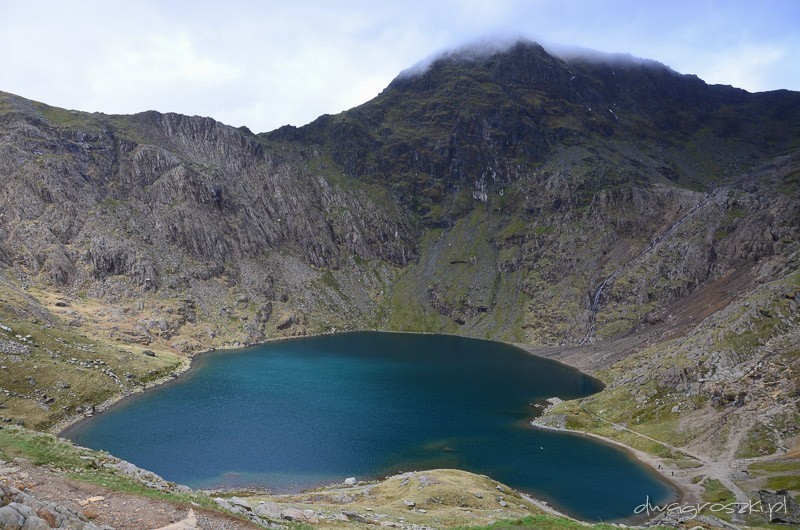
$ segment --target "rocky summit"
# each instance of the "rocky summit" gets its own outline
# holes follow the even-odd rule
[[[442,332],[514,342],[599,376],[608,386],[596,396],[552,406],[540,423],[593,432],[672,460],[697,495],[743,500],[762,487],[797,492],[800,379],[800,93],[785,90],[754,94],[727,86],[711,85],[650,60],[578,50],[554,53],[524,39],[503,47],[472,46],[449,52],[401,73],[380,95],[358,107],[305,125],[256,134],[206,118],[148,112],[127,116],[70,111],[0,92],[0,414],[5,422],[46,430],[178,373],[193,354],[211,348],[234,347],[275,338],[358,329]]]

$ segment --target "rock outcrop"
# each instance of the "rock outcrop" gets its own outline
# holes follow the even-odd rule
[[[31,495],[11,486],[0,484],[0,527],[9,530],[48,530],[54,528],[59,528],[77,530],[114,530],[110,527],[96,525],[88,520],[84,515],[53,503],[39,500]]]

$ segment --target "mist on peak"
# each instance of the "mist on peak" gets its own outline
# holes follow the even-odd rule
[[[537,59],[561,61],[569,67],[581,65],[600,66],[612,68],[629,68],[640,67],[650,70],[667,72],[671,74],[680,75],[677,71],[656,60],[637,57],[628,53],[606,52],[578,46],[549,43],[541,43],[522,36],[497,36],[489,37],[453,48],[439,51],[425,58],[399,73],[395,80],[402,81],[425,75],[436,64],[448,62],[474,63],[502,55],[513,59],[515,54],[519,54],[518,59],[526,55]]]
[[[401,79],[423,75],[436,63],[442,61],[451,61],[472,62],[485,59],[495,55],[507,52],[514,48],[536,48],[545,51],[539,44],[524,37],[518,36],[503,36],[482,39],[454,48],[439,51],[430,55],[408,68],[400,72],[396,78]]]

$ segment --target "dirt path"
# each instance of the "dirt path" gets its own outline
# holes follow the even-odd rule
[[[34,496],[41,501],[52,502],[82,514],[97,525],[108,525],[118,530],[152,530],[188,519],[190,509],[194,511],[198,528],[221,530],[252,530],[258,527],[250,523],[196,506],[181,506],[163,501],[125,493],[116,492],[103,487],[62,477],[58,472],[35,466],[23,460],[19,459],[0,468],[0,482],[14,487]]]
[[[657,443],[673,452],[687,456],[699,463],[699,466],[688,468],[690,473],[679,472],[676,480],[675,470],[670,470],[669,479],[677,484],[684,491],[690,490],[689,485],[693,482],[689,475],[693,477],[704,475],[708,478],[717,480],[733,493],[738,503],[747,504],[750,500],[748,495],[732,480],[731,476],[734,471],[734,453],[738,443],[729,444],[730,449],[721,457],[717,456],[711,457],[707,455],[689,451],[672,445],[635,431],[604,418],[581,407],[583,411],[596,419],[609,424],[616,430],[623,430],[636,436]],[[658,461],[658,470],[665,470],[671,466],[662,460],[651,455],[648,459]],[[731,520],[736,523],[742,523],[745,521],[740,514],[734,513]],[[746,433],[747,429],[741,429],[737,432]],[[699,493],[692,490],[693,495]],[[667,473],[662,473],[665,477]]]
[[[677,454],[681,454],[693,460],[698,465],[682,468],[669,461],[639,450],[621,442],[591,433],[539,424],[534,422],[535,427],[592,437],[625,448],[680,490],[681,494],[681,501],[684,505],[702,503],[703,487],[697,477],[718,481],[734,494],[737,503],[748,504],[752,501],[748,494],[735,482],[733,477],[745,471],[753,463],[774,460],[782,456],[774,454],[749,458],[736,458],[735,453],[742,439],[755,422],[756,414],[744,414],[739,416],[740,422],[735,429],[723,452],[714,454],[677,447],[633,430],[581,407],[584,412],[596,420],[610,425],[616,430],[625,432],[658,444]],[[741,524],[745,522],[740,513],[732,513],[731,517],[733,524]],[[788,452],[785,457],[793,457]]]
[[[692,482],[692,477],[698,473],[690,474],[686,471],[697,471],[698,467],[683,469],[668,461],[619,441],[596,434],[564,428],[542,425],[534,422],[533,426],[537,428],[594,438],[603,442],[623,448],[649,467],[653,473],[658,473],[678,490],[682,502],[695,503],[699,501],[701,497],[702,489],[699,485]],[[641,435],[645,438],[662,443],[649,437]],[[625,427],[617,426],[626,431]],[[684,450],[676,449],[685,454]]]

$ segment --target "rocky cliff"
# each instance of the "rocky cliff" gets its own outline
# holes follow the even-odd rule
[[[141,299],[147,292],[166,299],[182,298],[187,320],[193,320],[192,312],[226,311],[220,293],[237,298],[231,305],[256,306],[248,332],[255,341],[263,337],[272,313],[314,311],[318,304],[309,283],[341,272],[346,281],[376,283],[374,274],[364,280],[357,263],[378,262],[387,269],[403,267],[417,255],[413,229],[401,207],[350,184],[317,150],[284,146],[269,148],[250,135],[207,119],[149,112],[125,118],[67,112],[4,94],[1,121],[3,136],[0,172],[2,176],[0,231],[3,235],[0,254],[9,274],[25,285],[32,282],[74,297],[79,292],[100,300]],[[362,318],[371,308],[354,303],[351,312]]]

